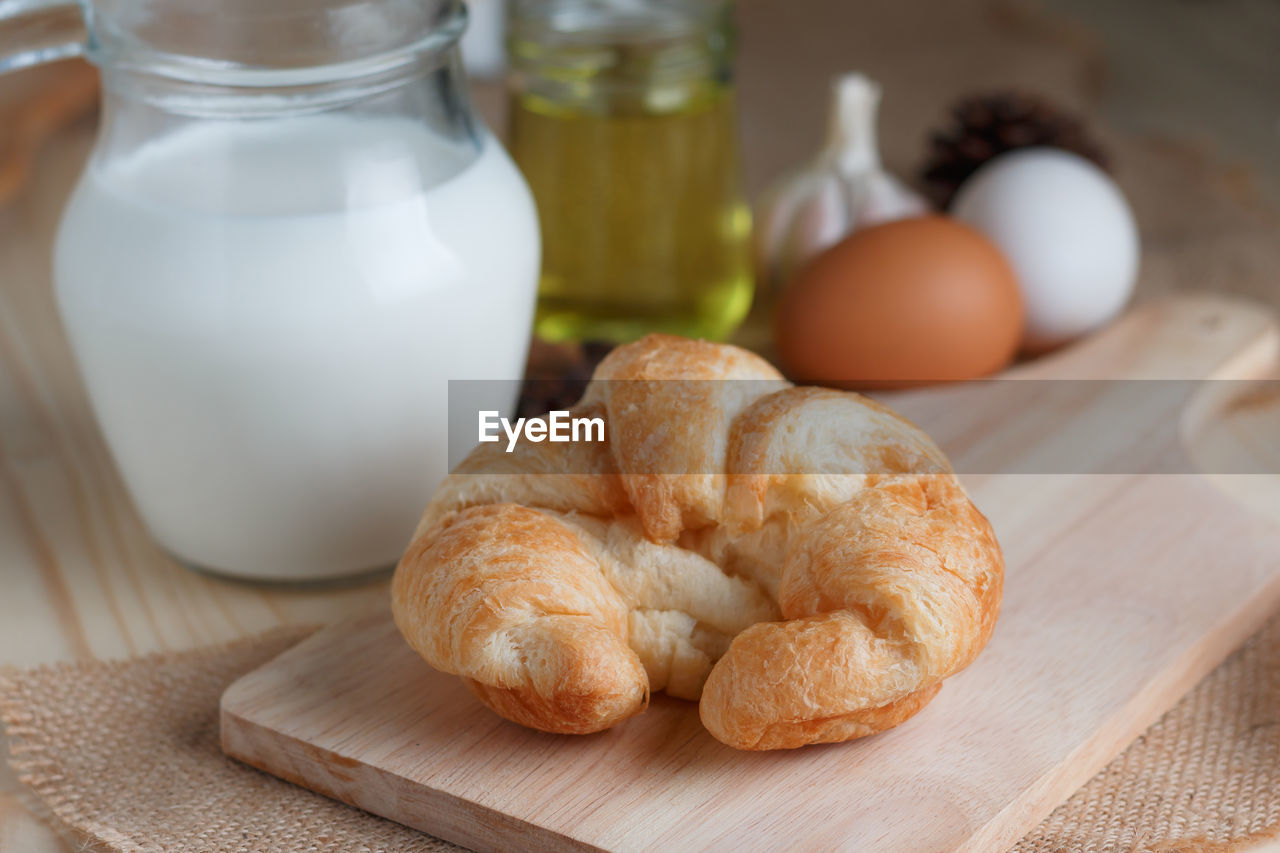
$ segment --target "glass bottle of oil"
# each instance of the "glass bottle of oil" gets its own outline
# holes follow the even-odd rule
[[[750,212],[743,193],[730,69],[732,54],[731,4],[722,0],[517,0],[512,9],[508,38],[511,61],[511,149],[534,194],[542,227],[543,255],[536,324],[537,334],[551,340],[599,338],[623,342],[655,330],[720,340],[731,334],[749,310],[754,282],[749,253]]]

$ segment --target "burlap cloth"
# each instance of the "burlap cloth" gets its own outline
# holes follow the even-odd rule
[[[461,848],[343,805],[230,760],[219,751],[218,698],[227,685],[300,639],[308,630],[293,627],[221,647],[114,662],[65,664],[0,675],[0,711],[10,742],[10,762],[46,812],[82,843],[118,851],[281,851],[453,851]],[[1279,615],[1067,802],[1016,845],[1016,853],[1229,850],[1280,830],[1280,619]]]

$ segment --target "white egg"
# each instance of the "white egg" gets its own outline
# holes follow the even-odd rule
[[[1052,348],[1099,327],[1118,314],[1130,298],[1138,271],[1139,241],[1135,219],[1121,191],[1107,174],[1085,158],[1056,148],[1027,148],[1000,155],[982,167],[962,186],[949,211],[954,217],[980,230],[1002,249],[1015,271],[1022,291],[1026,321],[1022,349],[1033,352]]]

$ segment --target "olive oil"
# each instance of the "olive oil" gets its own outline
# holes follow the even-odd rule
[[[742,193],[733,92],[726,75],[724,35],[671,18],[583,28],[560,40],[516,27],[512,42],[514,77],[511,108],[511,149],[533,192],[540,217],[543,253],[535,331],[550,340],[601,338],[626,342],[653,330],[721,340],[731,334],[750,309],[753,281],[749,252],[750,214]]]

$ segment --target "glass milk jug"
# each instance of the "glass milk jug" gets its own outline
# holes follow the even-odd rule
[[[81,53],[103,71],[104,111],[98,143],[63,216],[56,244],[55,285],[61,315],[106,441],[141,516],[161,546],[188,565],[251,579],[306,580],[349,575],[394,564],[446,469],[447,380],[519,378],[531,328],[539,263],[539,236],[533,203],[521,175],[469,107],[455,44],[466,23],[461,0],[96,0],[82,7],[39,0],[10,0],[0,10],[16,19],[0,23],[0,70]],[[2,36],[23,33],[20,52]]]

